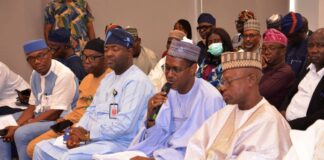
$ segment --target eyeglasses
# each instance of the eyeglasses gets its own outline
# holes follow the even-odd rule
[[[92,56],[86,56],[85,54],[81,54],[80,57],[82,61],[84,61],[88,60],[89,62],[93,62],[98,58],[104,57],[102,56],[104,55]]]
[[[37,60],[40,61],[38,60],[43,60],[46,56],[50,50],[48,48],[48,50],[35,56],[29,56],[26,58],[27,62],[32,63],[33,63]]]
[[[275,52],[276,50],[284,48],[283,46],[279,46],[281,47],[277,46],[279,47],[271,46],[269,47],[264,47],[260,48],[261,53],[264,53],[268,51],[271,52]]]
[[[59,49],[60,48],[49,48],[49,51],[53,53],[57,52]]]
[[[161,66],[162,70],[166,73],[167,72],[171,72],[172,71],[174,73],[178,74],[191,67],[192,64],[184,68],[172,67],[168,66],[165,64]]]
[[[235,81],[243,79],[251,76],[253,74],[249,74],[249,75],[236,78],[230,80],[226,80],[222,79],[220,81],[221,86],[229,86]]]
[[[204,30],[208,29],[212,27],[212,25],[206,25],[202,26],[199,26],[195,29],[200,30]]]
[[[257,34],[243,34],[243,38],[254,38],[255,37],[259,35]]]

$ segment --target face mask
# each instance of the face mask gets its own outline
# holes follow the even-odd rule
[[[216,56],[220,56],[223,51],[223,48],[222,43],[213,43],[211,44],[210,44],[207,51],[213,55]]]

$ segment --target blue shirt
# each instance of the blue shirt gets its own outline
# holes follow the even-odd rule
[[[204,121],[208,118],[215,112],[222,108],[225,104],[221,95],[216,88],[206,81],[199,78],[195,78],[195,83],[189,92],[185,94],[180,94],[176,91],[171,89],[169,93],[166,103],[162,105],[161,109],[157,117],[155,125],[150,128],[146,128],[141,132],[139,134],[139,139],[127,150],[138,150],[143,152],[148,156],[153,157],[156,159],[173,159],[171,160],[183,159],[185,154],[186,148],[190,138],[196,130],[198,130]]]

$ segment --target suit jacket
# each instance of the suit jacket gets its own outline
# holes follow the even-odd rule
[[[290,124],[292,129],[296,129],[305,130],[317,120],[320,119],[324,119],[324,77],[322,77],[315,90],[310,101],[306,115],[306,117],[302,117],[288,122]],[[298,91],[298,86],[301,81],[309,71],[309,68],[302,73],[300,77],[296,80],[287,96],[284,101],[281,110],[286,110],[291,101],[293,97]]]

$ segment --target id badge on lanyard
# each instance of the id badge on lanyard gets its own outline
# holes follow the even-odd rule
[[[115,103],[115,98],[118,93],[114,88],[113,92],[113,96],[114,102],[109,105],[109,115],[110,119],[116,119],[119,111],[118,107],[118,103]]]

